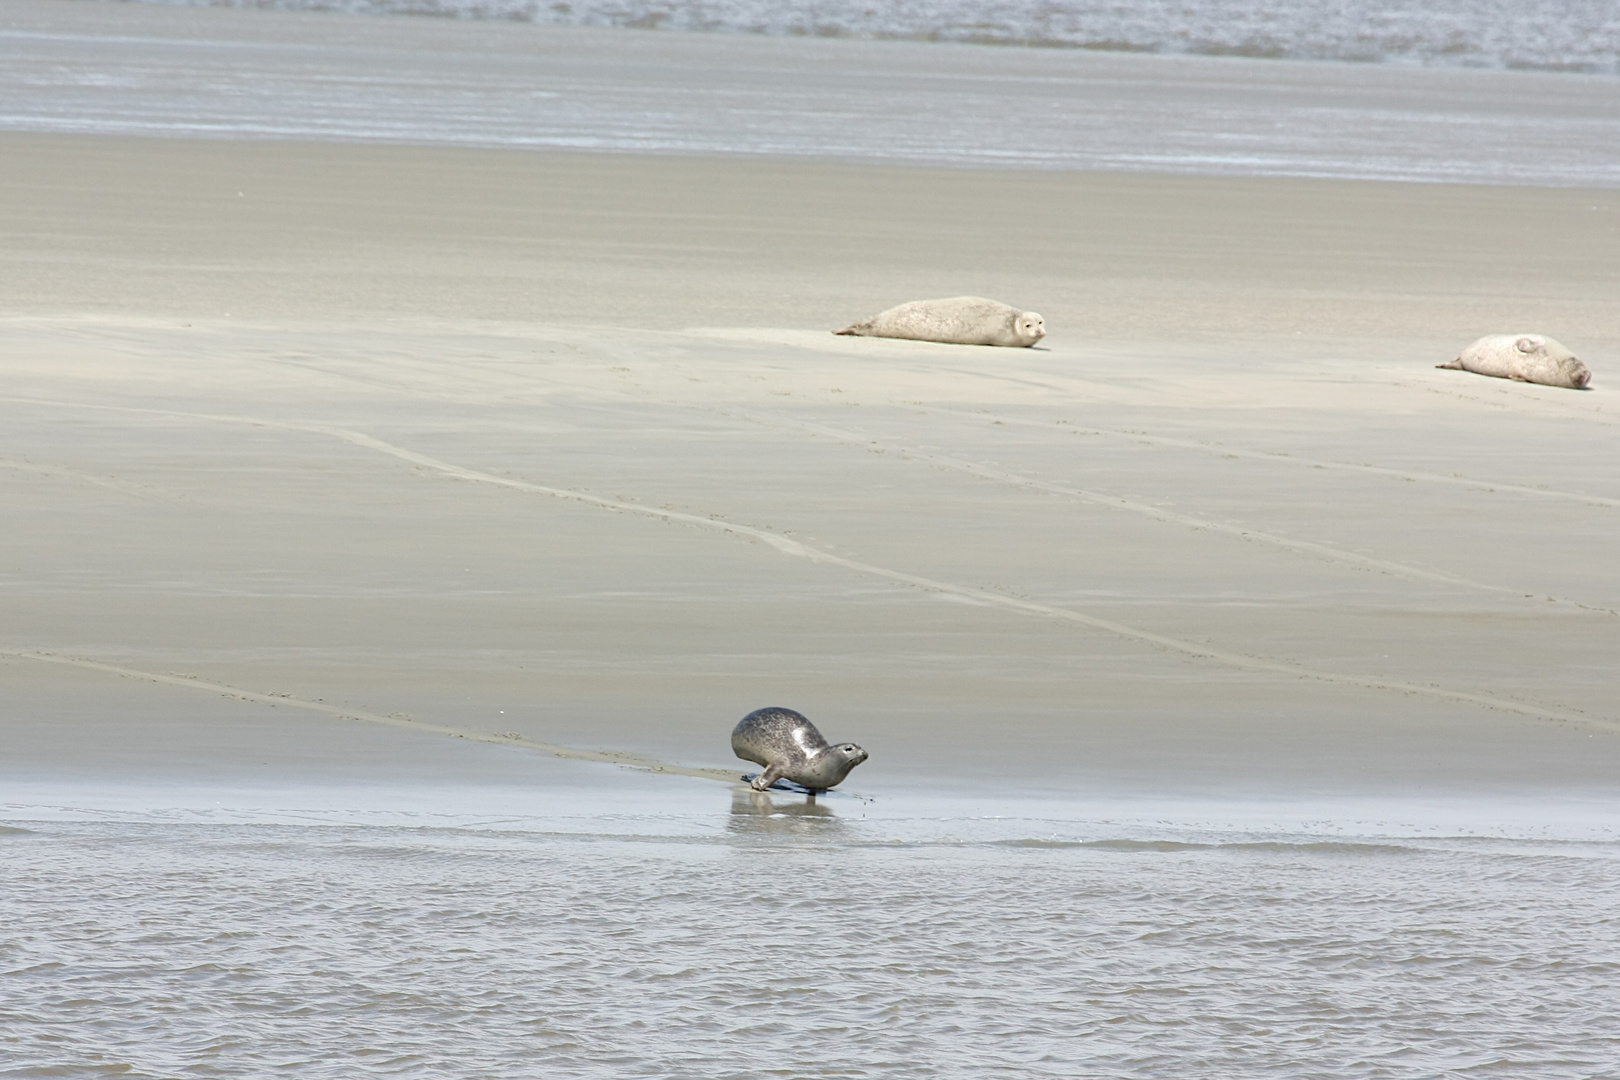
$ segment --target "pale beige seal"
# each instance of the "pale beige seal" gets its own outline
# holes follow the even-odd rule
[[[1591,380],[1591,371],[1564,346],[1552,338],[1535,334],[1499,334],[1482,337],[1470,345],[1452,362],[1436,366],[1445,369],[1458,369],[1489,376],[1573,389],[1585,389]]]
[[[944,299],[915,301],[902,304],[840,330],[834,334],[894,338],[956,344],[1030,347],[1045,336],[1044,318],[1038,313],[1020,310],[1009,305],[981,297],[965,296]]]

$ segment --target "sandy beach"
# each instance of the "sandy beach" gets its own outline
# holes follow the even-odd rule
[[[1620,499],[1608,371],[1620,358],[1612,247],[1620,200],[1615,192],[1301,180],[1027,173],[669,157],[15,134],[4,136],[7,596],[8,767],[26,770],[64,745],[161,756],[198,741],[169,711],[219,713],[214,697],[22,655],[45,653],[472,731],[726,769],[728,724],[756,704],[790,703],[873,746],[864,785],[946,776],[1020,788],[1144,783],[1170,791],[1425,784],[1612,790],[1618,715],[1611,703],[1620,593],[1607,566]],[[838,338],[826,331],[903,298],[963,292],[1005,297],[1046,314],[1052,335],[1029,352]],[[1479,332],[1520,328],[1556,333],[1598,372],[1594,390],[1577,393],[1433,370]],[[102,724],[144,700],[163,701],[164,731],[89,738],[38,724],[27,700],[82,700],[69,723]]]

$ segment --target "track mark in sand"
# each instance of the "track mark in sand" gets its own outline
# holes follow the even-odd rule
[[[145,501],[169,501],[166,497],[135,484],[112,477],[104,477],[79,471],[60,465],[40,464],[26,459],[20,460],[0,458],[0,468],[21,473],[27,473],[70,482],[97,486],[133,498]]]
[[[1144,432],[1086,427],[1060,422],[1009,417],[992,413],[922,404],[921,408],[927,411],[963,416],[1011,425],[1072,432],[1076,434],[1110,437],[1150,444],[1195,450],[1220,457],[1234,457],[1313,468],[1364,473],[1406,480],[1441,483],[1491,492],[1503,492],[1576,501],[1599,506],[1620,507],[1620,498],[1609,498],[1581,493],[1511,484],[1429,472],[1396,469],[1372,465],[1309,458],[1276,452],[1257,451],[1232,447],[1223,444],[1155,435]],[[919,407],[918,403],[901,403],[913,408]]]
[[[1199,518],[1117,496],[1043,481],[972,462],[937,454],[823,424],[778,417],[765,417],[737,410],[735,414],[763,424],[791,426],[847,444],[866,448],[877,447],[913,460],[1020,487],[1059,495],[1094,505],[1131,512],[1160,521],[1184,525],[1194,529],[1228,535],[1374,571],[1508,595],[1525,595],[1521,590],[1479,582],[1459,576],[1361,555],[1328,545],[1291,539],[1280,535]]]
[[[183,675],[156,673],[88,659],[41,651],[0,649],[0,656],[66,665],[144,681],[211,692],[233,699],[295,708],[347,719],[493,744],[541,750],[560,758],[615,764],[647,771],[739,783],[736,770],[696,769],[672,765],[641,755],[625,752],[585,750],[532,740],[513,732],[489,734],[463,728],[423,723],[401,717],[354,709],[278,694],[267,694]]]
[[[1506,388],[1516,385],[1523,387],[1527,385],[1513,380],[1486,377],[1503,386],[1470,384],[1477,392],[1471,393],[1462,385],[1452,387],[1394,379],[1387,384],[1405,389],[1417,390],[1441,396],[1480,404],[1495,409],[1513,410],[1521,407],[1527,402],[1541,407],[1540,418],[1570,419],[1583,421],[1606,427],[1615,427],[1620,425],[1600,414],[1602,410],[1601,405],[1595,409],[1572,408],[1560,402],[1543,397],[1517,398]],[[1496,394],[1494,400],[1479,395],[1488,392]]]
[[[927,591],[954,595],[1025,614],[1081,626],[1233,668],[1319,682],[1435,698],[1547,720],[1584,724],[1620,732],[1620,722],[1589,716],[1581,712],[1538,705],[1507,698],[1381,678],[1345,674],[1241,654],[1164,635],[1073,610],[979,588],[954,584],[846,558],[761,528],[501,476],[444,462],[356,431],[324,425],[237,416],[111,406],[88,406],[31,399],[33,404],[55,404],[217,422],[227,422],[322,434],[388,455],[456,479],[497,486],[674,523],[681,523],[768,545],[782,554]],[[286,701],[261,694],[250,700]],[[470,737],[456,729],[442,729],[447,733]],[[478,736],[502,742],[501,736]],[[355,715],[332,707],[324,710]],[[380,722],[405,723],[383,717]],[[377,719],[377,713],[362,718]]]

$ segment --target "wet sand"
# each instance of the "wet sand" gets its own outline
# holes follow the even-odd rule
[[[1620,654],[1620,580],[1611,569],[1620,508],[1618,379],[1617,191],[889,167],[744,159],[0,134],[0,516],[0,765],[10,779],[79,773],[241,775],[250,759],[286,778],[466,776],[508,783],[546,754],[505,740],[638,754],[643,762],[729,770],[728,727],[753,706],[790,704],[874,754],[854,777],[863,790],[945,783],[978,790],[1233,794],[1613,793],[1620,751],[1613,657]],[[840,339],[825,331],[904,299],[968,291],[1042,310],[1052,334],[1039,351]],[[1433,370],[1480,333],[1524,329],[1554,334],[1590,363],[1596,388],[1583,394]],[[427,732],[342,718],[348,712],[444,730]]]

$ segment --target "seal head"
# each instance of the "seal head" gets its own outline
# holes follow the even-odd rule
[[[732,747],[737,757],[765,766],[765,770],[750,783],[753,789],[763,791],[780,778],[785,778],[813,791],[830,789],[842,781],[853,768],[869,758],[867,752],[853,743],[829,744],[808,718],[793,710],[780,707],[766,707],[751,712],[737,724],[732,734]]]
[[[1040,314],[1035,312],[1025,311],[1020,313],[1014,321],[1013,328],[1014,335],[1018,338],[1021,345],[1025,342],[1032,345],[1045,337],[1046,333],[1044,319]]]

